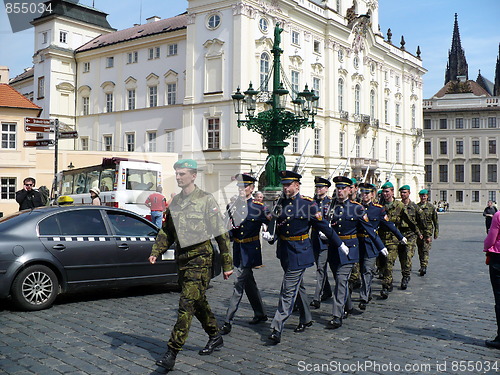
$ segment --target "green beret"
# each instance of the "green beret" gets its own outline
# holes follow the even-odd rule
[[[357,185],[357,181],[356,178],[351,178],[352,184],[353,185]]]
[[[197,163],[195,160],[189,159],[181,159],[176,162],[173,167],[175,169],[189,168],[190,169],[197,169],[198,167]]]
[[[378,193],[376,194],[382,194],[382,189],[378,190]]]
[[[409,185],[404,185],[400,187],[399,190],[399,191],[403,190],[407,190],[409,191],[411,190]]]
[[[394,188],[394,185],[389,181],[388,181],[382,185],[382,189],[390,188]]]
[[[422,189],[419,193],[419,195],[428,195],[428,190],[426,189]]]

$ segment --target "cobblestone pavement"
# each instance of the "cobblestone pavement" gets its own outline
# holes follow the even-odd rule
[[[319,310],[313,310],[314,325],[303,333],[293,333],[299,317],[295,314],[287,321],[281,344],[273,346],[266,345],[270,321],[254,327],[247,323],[253,314],[246,298],[242,300],[231,334],[224,337],[224,348],[210,356],[199,356],[198,351],[208,340],[196,318],[186,345],[178,357],[173,374],[317,374],[472,374],[500,372],[500,352],[484,347],[484,340],[495,336],[494,302],[481,244],[485,237],[483,217],[478,213],[451,213],[440,214],[440,238],[434,242],[426,277],[418,277],[418,254],[414,259],[412,278],[406,292],[396,288],[387,300],[374,299],[363,314],[349,317],[339,330],[326,330],[325,326],[331,314],[331,301],[323,303]],[[153,364],[164,352],[170,331],[176,319],[178,292],[167,287],[158,287],[60,296],[52,309],[36,312],[21,312],[14,310],[8,301],[0,301],[0,374],[156,374],[162,372]],[[282,274],[272,248],[268,247],[264,257],[266,266],[255,272],[269,316],[273,316],[276,309]],[[232,288],[232,281],[225,281],[219,276],[208,291],[208,299],[221,324]],[[312,268],[307,270],[305,280],[309,296],[314,292],[314,272]],[[395,286],[399,284],[401,276],[398,263],[395,269]],[[376,279],[374,295],[379,295],[380,281]]]

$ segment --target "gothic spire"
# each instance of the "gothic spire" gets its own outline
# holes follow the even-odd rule
[[[457,81],[459,76],[465,76],[465,79],[468,80],[468,67],[464,51],[461,45],[460,35],[459,31],[458,22],[458,16],[455,12],[455,18],[451,49],[449,51],[449,58],[445,76],[445,85],[450,81]]]
[[[494,95],[496,96],[500,96],[500,42],[499,44],[499,53],[497,59],[495,72]]]

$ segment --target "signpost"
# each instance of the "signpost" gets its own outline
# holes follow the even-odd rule
[[[59,134],[59,139],[71,139],[78,138],[78,132],[76,131],[60,131]]]
[[[53,145],[54,144],[54,140],[50,139],[45,139],[41,140],[28,140],[23,142],[23,146],[26,147],[37,147]]]

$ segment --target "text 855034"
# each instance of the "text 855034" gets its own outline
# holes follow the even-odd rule
[[[45,12],[52,13],[51,3],[47,4],[34,2],[6,2],[5,4],[6,14],[41,14]]]

